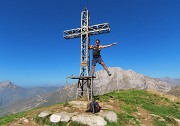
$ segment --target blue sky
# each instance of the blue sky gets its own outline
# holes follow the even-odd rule
[[[67,75],[79,75],[80,53],[80,38],[66,40],[62,37],[64,30],[80,27],[80,13],[86,6],[90,13],[90,25],[92,25],[109,22],[111,30],[112,31],[108,34],[99,35],[91,37],[91,44],[94,44],[96,39],[100,39],[102,45],[114,42],[118,42],[118,45],[101,50],[102,57],[108,67],[120,67],[126,70],[130,69],[147,76],[158,78],[163,77],[180,78],[180,0],[65,0],[0,0],[0,81],[9,80],[18,85],[29,86],[43,85],[64,84]],[[96,71],[103,69],[101,65],[97,65]]]

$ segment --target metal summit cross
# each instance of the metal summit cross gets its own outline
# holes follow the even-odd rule
[[[70,77],[68,78],[75,79],[79,79],[78,84],[78,88],[82,89],[81,90],[80,96],[84,95],[83,94],[83,90],[84,84],[87,84],[87,90],[88,100],[91,93],[91,99],[93,95],[92,90],[93,92],[92,87],[93,82],[92,80],[92,76],[90,76],[90,56],[88,46],[89,48],[90,40],[90,36],[92,35],[96,35],[105,33],[109,33],[110,32],[110,28],[108,23],[104,23],[90,26],[89,25],[90,16],[88,11],[86,7],[81,13],[81,28],[78,28],[69,30],[65,30],[63,33],[63,37],[66,39],[79,38],[80,36],[81,40],[81,44],[80,69],[80,76],[78,77]],[[77,93],[76,98],[79,93],[79,89],[77,89]]]

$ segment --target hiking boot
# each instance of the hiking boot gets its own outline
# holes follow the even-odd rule
[[[109,72],[111,71],[107,71],[108,75],[110,76],[113,75]]]
[[[94,74],[90,75],[93,77],[91,78],[95,78],[95,75]]]

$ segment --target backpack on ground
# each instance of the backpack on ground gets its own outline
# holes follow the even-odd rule
[[[94,101],[93,100],[90,104],[89,111],[93,113],[101,112],[100,111],[101,107],[100,107],[98,102]]]

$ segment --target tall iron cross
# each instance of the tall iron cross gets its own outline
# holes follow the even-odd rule
[[[63,33],[63,37],[66,39],[79,38],[80,36],[81,40],[81,46],[80,63],[80,76],[90,76],[90,60],[89,49],[88,49],[90,42],[90,36],[92,35],[96,35],[105,33],[109,33],[110,31],[110,27],[108,23],[104,23],[90,26],[89,25],[90,16],[88,11],[86,7],[81,13],[81,28],[78,28],[69,30],[65,30]]]

